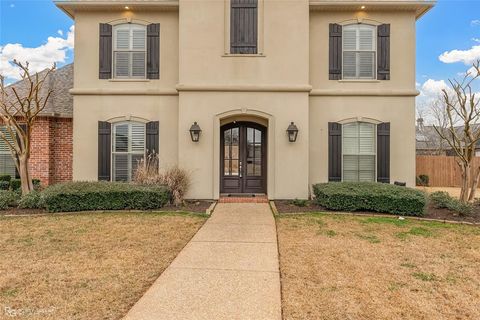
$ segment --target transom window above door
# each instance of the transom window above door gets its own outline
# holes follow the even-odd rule
[[[375,79],[376,75],[376,27],[371,25],[361,24],[355,24],[353,25],[348,25],[343,27],[342,45],[343,49],[343,79]]]
[[[112,144],[112,173],[113,181],[131,181],[139,162],[145,155],[145,144],[146,128],[144,123],[132,122],[121,122],[113,125]]]
[[[138,78],[142,79],[146,78],[147,42],[147,33],[146,26],[135,24],[122,24],[114,27],[113,32],[114,37],[113,42],[113,62],[114,78]]]

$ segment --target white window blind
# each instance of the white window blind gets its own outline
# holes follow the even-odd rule
[[[12,154],[8,145],[3,139],[0,139],[0,174],[5,175],[9,175],[14,179],[16,174],[16,169],[14,160]],[[0,130],[5,136],[9,142],[13,144],[13,140],[17,137],[16,136],[12,137],[9,132],[5,126],[0,126]]]
[[[131,181],[139,162],[145,156],[145,124],[133,122],[122,122],[114,125],[112,139],[113,139],[112,148],[112,176],[114,181]]]
[[[374,79],[376,72],[376,27],[374,26],[362,24],[358,24],[354,25],[348,25],[343,27],[343,79]]]
[[[375,177],[376,173],[375,169],[376,159],[376,143],[375,138],[376,132],[374,124],[362,122],[355,122],[351,123],[345,124],[343,126],[342,140],[343,174],[342,181],[375,181]]]
[[[141,25],[131,24],[123,24],[115,27],[114,30],[114,50],[113,54],[114,66],[114,74],[115,78],[146,78],[146,27]]]

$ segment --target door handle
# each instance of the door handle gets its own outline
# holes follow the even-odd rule
[[[239,178],[242,178],[242,162],[243,161],[239,160]]]

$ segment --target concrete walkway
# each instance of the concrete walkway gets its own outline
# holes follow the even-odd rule
[[[232,319],[246,320],[251,319],[260,320],[281,319],[281,303],[278,255],[275,222],[268,203],[219,203],[211,217],[146,293],[129,312],[125,318],[129,320],[165,320],[202,319],[209,320]]]

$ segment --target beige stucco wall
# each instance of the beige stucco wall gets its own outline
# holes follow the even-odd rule
[[[415,12],[370,12],[366,11],[338,12],[331,12],[311,11],[310,16],[310,83],[315,89],[341,92],[351,90],[364,92],[374,90],[387,95],[392,90],[396,91],[415,90]],[[391,80],[384,81],[328,80],[329,65],[328,52],[329,23],[348,24],[359,22],[376,25],[386,23],[391,24],[390,35],[390,70]]]
[[[98,179],[98,121],[116,122],[129,120],[142,122],[159,121],[159,136],[160,162],[163,167],[177,164],[178,146],[177,142],[178,122],[178,97],[172,96],[168,97],[150,96],[120,96],[103,95],[99,96],[76,96],[74,102],[73,156],[73,180],[93,181]]]
[[[310,184],[328,181],[328,122],[340,122],[348,119],[353,120],[391,123],[390,140],[390,181],[406,181],[408,186],[415,186],[415,17],[415,12],[371,12],[365,11],[335,12],[310,11],[310,82],[312,86],[309,117],[310,125]],[[349,24],[360,21],[376,25],[384,23],[391,23],[390,54],[390,70],[391,80],[385,81],[340,81],[328,79],[328,44],[321,39],[328,39],[329,23]]]
[[[407,182],[408,186],[415,186],[415,120],[414,97],[311,97],[309,118],[310,124],[310,183],[328,182],[328,122],[363,121],[375,123],[382,122],[390,122],[390,182],[398,181]]]
[[[247,116],[252,120],[259,119],[259,124],[268,121],[268,146],[267,159],[268,163],[267,190],[269,198],[306,198],[308,194],[308,151],[309,145],[308,97],[308,93],[289,93],[267,92],[248,93],[242,92],[222,92],[194,93],[190,92],[180,94],[179,127],[179,165],[192,173],[193,180],[188,197],[193,198],[218,198],[219,192],[219,166],[220,124],[222,119],[239,120],[243,119]],[[202,129],[202,134],[199,143],[192,143],[188,131],[190,126],[194,121],[198,122]],[[291,121],[295,121],[300,130],[297,141],[293,143],[288,142],[286,130]]]
[[[81,11],[76,13],[75,20],[75,42],[74,89],[84,91],[90,89],[100,91],[110,90],[125,91],[141,90],[148,92],[163,90],[174,90],[178,80],[178,11],[164,11],[142,12],[129,11],[119,12],[103,12]],[[128,22],[141,24],[160,23],[160,79],[149,81],[137,81],[120,80],[114,81],[99,79],[99,23],[119,24]]]
[[[160,120],[160,158],[164,165],[177,164],[190,171],[193,180],[187,198],[210,199],[219,197],[220,165],[220,124],[233,120],[250,119],[268,125],[268,165],[267,188],[269,199],[305,198],[309,196],[309,185],[318,182],[326,182],[328,178],[328,123],[354,118],[364,120],[391,123],[391,181],[406,181],[410,186],[414,186],[415,164],[414,96],[415,91],[415,12],[333,12],[309,11],[308,0],[259,0],[259,54],[250,56],[230,56],[225,49],[228,45],[228,0],[204,1],[180,0],[179,11],[76,12],[76,19],[74,125],[74,180],[97,180],[97,121],[114,121],[131,118],[146,121]],[[126,18],[147,23],[161,23],[161,44],[160,79],[147,81],[111,81],[98,79],[98,23],[122,21]],[[328,81],[328,23],[341,23],[358,21],[359,17],[364,23],[391,23],[391,81]],[[293,120],[300,130],[297,142],[289,144],[285,130]],[[195,120],[203,130],[199,143],[192,143],[188,130]]]
[[[228,12],[229,0],[203,1],[180,0],[180,25],[179,29],[180,37],[180,83],[187,85],[197,84],[206,85],[230,85],[234,84],[265,85],[279,84],[284,85],[308,85],[308,44],[309,12],[307,0],[259,1],[259,5],[262,9],[259,15],[259,40],[263,49],[260,55],[247,57],[231,56],[225,55],[225,47],[229,47],[228,39],[229,27]]]

